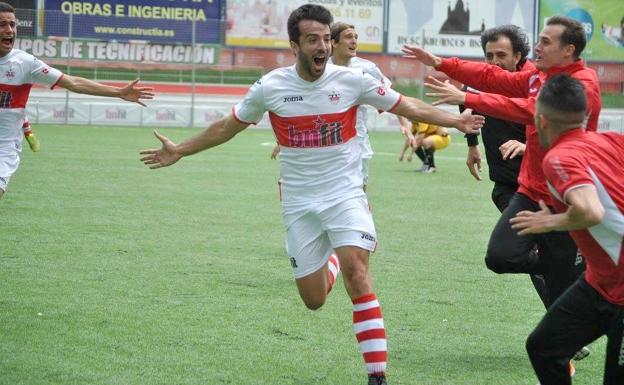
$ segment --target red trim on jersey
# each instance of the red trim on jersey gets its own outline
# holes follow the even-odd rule
[[[374,329],[366,330],[356,334],[357,341],[360,342],[373,339],[385,339],[386,337],[385,329],[383,328],[377,328],[379,329]]]
[[[357,105],[343,112],[328,114],[320,114],[301,116],[283,117],[269,111],[269,118],[279,144],[287,147],[306,148],[314,148],[331,146],[345,143],[356,136]]]
[[[399,98],[392,107],[387,110],[388,112],[392,112],[392,110],[393,110],[399,105],[403,98],[403,96],[401,93]]]
[[[235,110],[235,106],[233,106],[232,109],[232,115],[236,121],[237,121],[242,124],[257,124],[253,122],[247,122],[239,118],[236,114]]]
[[[50,89],[54,89],[65,75],[66,74],[61,74],[61,75],[56,81],[50,88]]]
[[[374,319],[378,319],[383,318],[380,307],[375,307],[373,308],[361,311],[354,311],[353,314],[353,323],[357,323]]]
[[[27,103],[32,84],[11,85],[7,84],[0,84],[0,104],[5,105],[3,104],[7,102],[5,98],[9,97],[8,104],[9,105],[3,108],[25,108]]]

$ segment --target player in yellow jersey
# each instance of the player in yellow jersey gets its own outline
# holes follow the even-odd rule
[[[434,156],[435,151],[445,149],[451,141],[447,128],[425,123],[412,122],[412,132],[414,136],[414,143],[413,148],[415,148],[414,153],[423,161],[423,166],[417,172],[432,173],[436,171]],[[406,140],[399,155],[399,160],[402,161],[406,150],[411,147],[410,142]],[[406,160],[411,161],[412,155],[411,150]]]

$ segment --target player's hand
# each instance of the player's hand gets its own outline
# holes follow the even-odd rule
[[[481,181],[482,179],[480,175],[482,171],[481,160],[481,155],[478,146],[469,146],[468,151],[466,163],[470,173],[476,180]]]
[[[521,211],[514,217],[510,219],[511,229],[518,230],[518,235],[537,234],[552,231],[552,219],[553,215],[548,207],[541,199],[539,203],[541,210],[536,212],[528,211]]]
[[[447,80],[443,82],[431,76],[428,76],[425,86],[437,92],[427,92],[425,95],[439,98],[431,104],[435,106],[442,104],[461,105],[465,104],[466,93],[462,91]]]
[[[509,140],[501,145],[499,148],[500,152],[501,150],[502,158],[505,160],[509,159],[513,159],[517,156],[521,156],[524,154],[526,147],[525,143],[520,142],[516,140]]]
[[[176,145],[171,140],[155,131],[154,130],[154,135],[159,139],[162,144],[162,147],[158,149],[148,149],[140,151],[140,155],[146,155],[140,159],[140,160],[151,169],[155,169],[163,167],[166,167],[175,163],[183,156],[178,153]]]
[[[408,143],[410,147],[413,147],[414,145],[414,136],[409,127],[401,125],[400,130],[401,134],[405,136]]]
[[[276,144],[273,149],[271,155],[271,159],[277,159],[278,156],[280,151],[280,147],[279,144]]]
[[[480,115],[472,115],[472,109],[465,109],[460,115],[460,120],[455,127],[460,131],[467,134],[479,134],[480,132],[479,130],[483,125],[485,121],[484,117]]]
[[[442,59],[423,49],[415,46],[405,45],[401,48],[405,58],[415,59],[420,61],[424,64],[428,66],[437,67],[442,63]]]
[[[138,78],[133,81],[120,90],[120,98],[131,102],[135,102],[143,106],[147,106],[140,99],[153,99],[154,97],[153,88],[149,87],[134,87],[139,82]]]

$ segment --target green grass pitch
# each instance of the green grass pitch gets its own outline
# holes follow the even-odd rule
[[[0,204],[0,385],[128,385],[221,384],[244,385],[364,385],[366,372],[351,327],[351,305],[340,280],[325,306],[317,312],[306,310],[297,293],[284,249],[284,236],[277,190],[278,162],[269,160],[273,137],[269,130],[249,129],[221,147],[190,157],[167,169],[149,171],[139,160],[138,150],[158,145],[148,128],[53,126],[34,126],[44,148],[37,154],[25,147],[21,164]],[[398,163],[397,154],[403,140],[398,133],[371,133],[375,156],[372,162],[369,192],[380,243],[371,260],[375,288],[383,309],[389,340],[389,383],[395,385],[533,385],[537,382],[524,349],[524,341],[544,312],[527,276],[498,276],[485,269],[483,257],[489,234],[499,214],[490,200],[491,182],[474,182],[464,164],[466,150],[463,138],[454,135],[452,146],[437,154],[438,173],[427,175],[414,173],[417,164]],[[605,344],[602,340],[592,345],[593,355],[578,364],[575,385],[593,385],[601,383]],[[198,130],[162,129],[176,142]]]

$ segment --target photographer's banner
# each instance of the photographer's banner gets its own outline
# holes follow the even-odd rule
[[[193,24],[195,24],[195,43],[220,43],[220,24],[221,0],[111,0],[81,1],[45,0],[45,35],[118,41],[141,40],[163,43],[178,43],[191,44],[193,40]]]
[[[358,50],[365,52],[383,52],[383,14],[384,0],[228,0],[226,14],[226,45],[231,46],[280,48],[290,48],[287,29],[287,21],[291,12],[303,4],[314,3],[327,7],[332,13],[334,20],[354,25],[359,36],[358,41]]]
[[[543,28],[548,17],[555,15],[569,16],[582,22],[586,32],[588,43],[583,53],[584,58],[591,61],[624,62],[624,0],[541,0],[540,7],[540,30]]]
[[[403,45],[413,45],[425,48],[436,55],[470,57],[483,57],[483,51],[481,47],[480,35],[485,29],[506,24],[514,24],[525,30],[532,45],[534,41],[535,19],[535,0],[472,0],[468,1],[456,0],[392,0],[389,5],[387,53],[399,54]]]

